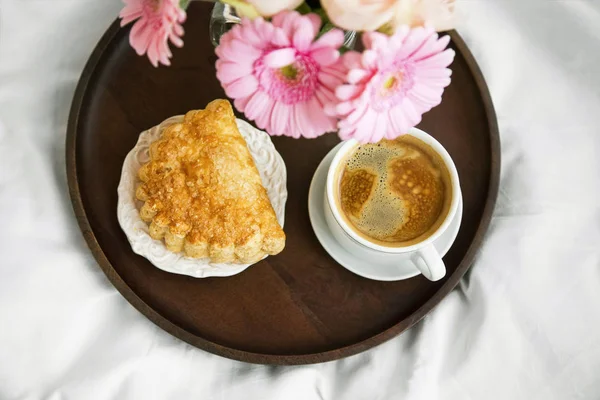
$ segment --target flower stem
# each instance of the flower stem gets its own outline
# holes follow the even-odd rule
[[[296,9],[296,11],[303,15],[310,13],[312,10],[310,6],[305,2],[302,2]]]

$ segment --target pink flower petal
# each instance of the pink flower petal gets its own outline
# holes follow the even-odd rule
[[[151,30],[146,28],[146,24],[142,21],[137,21],[134,25],[130,33],[130,44],[134,49],[138,55],[143,55],[148,49],[152,36]]]
[[[180,23],[184,23],[186,20],[187,19],[187,15],[186,11],[177,7],[177,21]],[[178,5],[179,3],[180,2],[175,3]]]
[[[335,49],[331,48],[323,47],[313,51],[310,53],[313,59],[318,63],[323,66],[328,66],[334,64],[339,58],[339,52]]]
[[[392,51],[397,52],[402,46],[406,37],[410,34],[410,29],[407,25],[403,25],[397,29],[395,33],[390,38],[389,43],[389,47]]]
[[[383,114],[377,114],[375,125],[373,131],[373,135],[367,140],[370,142],[379,142],[383,137],[387,135],[389,128],[387,118],[387,113]]]
[[[293,44],[299,51],[303,52],[308,50],[316,34],[313,29],[313,26],[309,19],[305,18],[301,18],[296,20],[295,28],[292,39]]]
[[[231,29],[232,32],[235,29],[239,28],[239,34],[242,39],[247,41],[251,45],[256,48],[260,49],[264,48],[266,44],[259,36],[256,31],[252,26],[251,23],[246,23],[248,24],[238,25]],[[222,36],[221,43],[222,43],[223,38]]]
[[[310,126],[307,122],[307,114],[306,108],[307,102],[299,102],[293,106],[292,113],[292,121],[293,129],[288,132],[292,138],[308,137],[312,137],[313,133]]]
[[[370,50],[365,50],[362,54],[362,59],[361,57],[362,65],[367,68],[372,68],[376,67],[376,64],[378,56],[377,52]]]
[[[443,52],[436,54],[424,59],[420,60],[415,63],[420,68],[435,68],[446,67],[450,65],[454,59],[455,53],[452,49],[448,49]]]
[[[362,59],[362,54],[358,52],[354,51],[347,51],[342,57],[342,61],[344,65],[345,65],[347,69],[361,69],[363,68]]]
[[[344,34],[342,30],[336,29],[331,29],[316,40],[312,45],[312,49],[315,49],[325,47],[330,47],[337,48],[341,47],[344,41]]]
[[[332,90],[339,85],[345,80],[346,74],[343,72],[341,72],[336,69],[328,67],[323,67],[318,74],[319,81],[325,85],[328,88]]]
[[[371,75],[368,71],[361,69],[353,69],[348,72],[347,79],[349,83],[354,84],[360,83],[364,80],[370,77]]]
[[[342,101],[346,101],[356,96],[361,93],[362,93],[363,89],[361,86],[353,85],[349,85],[341,85],[336,88],[335,93],[338,99]]]
[[[443,92],[443,88],[438,86],[434,87],[431,87],[424,84],[417,84],[410,92],[411,95],[416,97],[420,99],[427,104],[434,105],[439,104],[441,100],[441,96]]]
[[[251,98],[252,97],[242,97],[234,100],[234,105],[238,111],[239,110],[240,112],[244,112],[245,108],[246,108],[247,104]]]
[[[278,13],[272,17],[271,21],[274,26],[277,27],[282,27],[284,23],[284,21],[287,17],[288,16],[288,12],[287,11],[283,11],[279,13]]]
[[[142,8],[140,4],[135,4],[131,3],[133,4],[128,4],[123,8],[119,14],[119,18],[121,18],[121,26],[124,26],[133,21],[139,18],[143,15]]]
[[[333,102],[329,102],[331,103],[325,103],[325,106],[324,104],[323,109],[326,115],[333,117],[337,117],[340,115],[336,110],[336,104]]]
[[[168,51],[161,51],[159,54],[159,62],[164,65],[166,66],[170,66],[171,64],[170,60],[170,56],[168,55]]]
[[[398,56],[402,58],[408,58],[419,48],[424,44],[427,38],[436,32],[431,29],[426,29],[422,27],[418,27],[410,30],[410,31],[406,38],[404,39],[403,44],[398,53]]]
[[[318,88],[315,92],[315,96],[320,103],[320,104],[324,105],[328,103],[335,103],[338,101],[333,91],[325,87],[320,87],[322,88]]]
[[[173,33],[170,34],[169,37],[170,40],[173,45],[179,48],[183,47],[184,42],[183,41],[180,37],[183,33],[183,29],[182,32],[181,30],[182,34],[178,36],[177,34]]]
[[[307,112],[310,116],[310,111],[304,111],[302,117],[303,119],[301,132],[304,137],[309,138],[314,138],[319,136],[324,132],[318,130],[318,124],[315,123],[315,118],[306,118]],[[310,105],[305,102],[305,109],[310,110]]]
[[[336,108],[338,101],[333,93],[326,89],[322,89],[324,90],[319,90],[315,93],[315,97],[323,111],[326,116],[333,117],[338,117],[338,113],[336,112]]]
[[[236,27],[235,26],[232,30],[226,33],[221,37],[219,45],[215,48],[215,52],[217,56],[221,59],[226,59],[230,61],[236,61],[235,59],[231,59],[224,54],[223,50],[228,47],[230,46],[231,42],[235,39],[235,35],[233,35],[233,31],[234,31]]]
[[[232,62],[225,62],[219,59],[216,64],[217,78],[224,84],[228,84],[243,77],[252,73],[252,64],[240,64]]]
[[[318,78],[319,82],[329,88],[333,88],[340,84],[340,79],[337,77],[329,73],[323,71],[318,74]]]
[[[122,17],[121,19],[120,26],[123,27],[139,18],[139,15],[137,14],[131,14],[133,15]]]
[[[298,14],[293,12],[288,11],[284,11],[279,13],[273,17],[272,21],[274,26],[281,28],[287,37],[291,39],[293,35],[294,26],[295,22],[294,22],[298,16]]]
[[[427,26],[425,27],[418,27],[410,29],[409,32],[403,40],[399,50],[395,50],[401,55],[402,58],[412,59],[416,53],[420,52],[424,48],[429,48],[436,43],[438,35],[434,30]]]
[[[234,39],[229,45],[223,48],[223,53],[224,57],[233,60],[237,60],[244,59],[248,62],[253,62],[261,56],[262,52],[258,49],[244,42]]]
[[[448,45],[450,41],[450,36],[447,35],[437,39],[437,35],[432,35],[428,40],[426,45],[424,45],[415,52],[411,57],[412,58],[417,61],[431,56],[444,50]]]
[[[347,72],[348,71],[344,68],[340,69],[341,68],[336,68],[338,67],[340,63],[336,63],[334,64],[326,67],[322,67],[321,70],[323,72],[331,75],[337,78],[340,82],[340,83],[346,80]]]
[[[227,95],[232,98],[246,97],[253,93],[257,90],[258,86],[258,82],[254,76],[250,75],[245,77],[237,80],[225,86],[225,91]]]
[[[264,92],[258,91],[254,94],[253,94],[247,104],[244,112],[247,118],[251,120],[256,120],[260,115],[264,114],[266,108],[269,104],[269,98]]]
[[[149,26],[149,22],[148,21],[144,19],[140,19],[134,23],[131,29],[129,37],[130,38],[130,42],[133,41],[137,41],[141,34],[147,34],[152,32],[152,30]]]
[[[338,133],[339,137],[343,140],[348,140],[353,139],[355,134],[356,130],[353,126],[352,128],[339,128]]]
[[[355,51],[348,51],[342,55],[342,62],[347,70],[354,69],[365,69],[362,64],[362,53]]]
[[[370,111],[369,105],[365,103],[355,108],[355,110],[347,115],[347,117],[339,122],[338,125],[341,128],[346,128],[354,126]]]
[[[375,135],[375,129],[377,121],[377,113],[371,109],[368,109],[364,116],[360,119],[356,125],[356,130],[354,134],[355,139],[362,143],[369,142],[371,138]]]
[[[343,116],[348,114],[355,109],[351,102],[342,102],[337,105],[335,109],[336,115],[338,115]]]
[[[388,117],[391,123],[392,127],[391,131],[390,136],[387,136],[388,139],[392,139],[402,134],[404,134],[410,129],[410,125],[407,122],[403,111],[401,107],[397,106],[388,111]]]
[[[320,30],[322,22],[321,18],[316,14],[312,13],[310,13],[306,15],[305,14],[304,18],[309,20],[312,26],[313,30],[313,39],[314,39]]]
[[[425,113],[431,110],[434,106],[438,105],[441,100],[440,96],[440,101],[436,102],[430,102],[416,96],[412,93],[409,93],[407,96],[408,98],[412,103],[417,111],[421,113]]]
[[[312,133],[309,137],[316,137],[328,132],[335,130],[335,119],[327,116],[324,112],[321,104],[314,98],[307,103],[307,116],[306,120],[309,122],[312,127]]]
[[[154,67],[158,67],[159,54],[158,47],[157,43],[160,39],[156,37],[153,37],[150,42],[147,51],[147,55],[151,63]]]
[[[435,92],[435,96],[430,96],[429,94],[425,94],[420,90],[421,88],[414,87],[406,93],[406,97],[412,102],[414,106],[417,111],[423,113],[429,111],[433,106],[438,105],[441,100],[441,90]]]
[[[289,123],[291,116],[292,108],[289,106],[280,102],[276,102],[273,109],[271,117],[271,128],[270,133],[274,135],[285,135],[287,132]]]
[[[291,45],[291,41],[282,29],[274,29],[273,34],[272,40],[271,41],[275,46],[280,47],[288,47]]]
[[[262,25],[267,24],[263,17],[257,17],[256,19],[250,20],[246,18],[242,19],[241,24],[243,26],[252,26],[253,30],[257,32],[261,30]],[[262,41],[264,41],[264,38],[261,38]]]
[[[284,48],[280,49],[274,50],[269,53],[263,58],[264,62],[268,67],[273,68],[281,68],[291,64],[295,61],[296,51],[294,48]]]
[[[274,26],[270,23],[266,22],[263,18],[260,17],[253,20],[254,26],[257,33],[263,42],[270,42],[272,39],[273,31],[275,30]]]
[[[387,35],[377,32],[364,32],[363,35],[363,42],[366,48],[372,49],[376,50],[387,49],[389,39]]]
[[[443,89],[450,85],[451,81],[451,79],[448,75],[448,77],[440,78],[427,78],[427,84],[431,86],[433,86]],[[417,77],[416,79],[418,83],[419,82],[421,81],[422,77]]]
[[[262,24],[260,30],[258,31],[263,41],[268,42],[273,40],[274,32],[276,29],[271,24],[264,22],[266,23]]]
[[[427,52],[432,49],[435,45],[438,37],[437,33],[432,31],[429,35],[424,35],[420,44],[418,44],[414,50],[406,58],[413,59],[419,59],[418,53]],[[435,51],[431,51],[431,53],[436,53]]]
[[[168,60],[172,57],[172,53],[167,43],[165,41],[164,46],[164,51],[163,56],[166,56],[167,62],[169,62],[169,64],[164,64],[166,65],[170,65],[170,61]]]
[[[451,69],[446,68],[430,69],[422,69],[418,68],[414,73],[415,77],[419,78],[419,80],[428,80],[426,81],[435,80],[444,80],[444,81],[450,77],[452,73]]]
[[[233,38],[230,40],[236,39],[242,41],[246,41],[246,40],[243,34],[243,26],[238,24],[239,25],[234,25],[229,31],[224,33],[224,35],[226,34]]]
[[[413,104],[409,99],[405,99],[403,103],[402,104],[408,124],[411,126],[416,126],[421,120],[421,115],[415,108]]]
[[[122,19],[121,20],[120,26],[124,26],[137,19],[142,17],[143,16],[142,9],[140,8],[129,8],[126,6],[121,12],[118,16]]]
[[[262,102],[263,108],[259,113],[258,111],[255,120],[257,126],[261,129],[266,129],[269,125],[271,118],[272,111],[274,107],[274,101],[267,95],[263,92],[257,91],[252,98],[259,97],[254,101],[258,102]]]

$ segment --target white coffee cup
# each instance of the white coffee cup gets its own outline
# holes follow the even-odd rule
[[[394,258],[399,263],[412,262],[416,268],[429,280],[436,281],[443,278],[446,273],[445,266],[441,257],[434,246],[434,242],[447,230],[456,214],[459,205],[460,189],[458,174],[455,165],[447,151],[435,138],[416,128],[412,128],[408,133],[431,147],[443,160],[449,173],[452,187],[452,197],[449,209],[443,221],[436,231],[422,241],[405,247],[388,247],[371,242],[354,232],[342,216],[335,198],[337,190],[336,172],[340,164],[357,146],[358,142],[350,140],[340,147],[329,168],[327,178],[324,203],[325,218],[332,234],[339,243],[353,255],[368,262],[389,264],[390,258]]]

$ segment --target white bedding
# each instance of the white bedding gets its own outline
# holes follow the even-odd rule
[[[64,152],[66,122],[74,89],[87,57],[122,5],[118,0],[0,0],[0,225],[0,379],[0,399],[258,399],[262,400],[363,399],[598,399],[600,392],[600,0],[464,0],[458,4],[462,19],[459,29],[478,61],[490,87],[498,115],[502,144],[502,177],[496,211],[484,245],[467,277],[427,318],[405,334],[363,354],[332,363],[297,367],[269,367],[236,362],[200,351],[163,332],[133,308],[108,282],[86,247],[73,215],[67,191]]]

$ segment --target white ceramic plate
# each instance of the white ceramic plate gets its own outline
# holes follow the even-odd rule
[[[158,268],[168,272],[186,275],[198,278],[231,276],[241,272],[252,264],[210,263],[208,259],[195,259],[187,257],[180,253],[174,253],[168,250],[163,241],[155,240],[150,237],[148,225],[142,220],[139,214],[139,209],[144,204],[135,198],[135,190],[140,182],[137,175],[139,168],[149,160],[149,145],[158,138],[165,127],[183,120],[183,115],[172,117],[164,121],[159,125],[141,133],[136,145],[125,158],[120,182],[118,188],[118,197],[117,214],[119,222],[129,241],[134,252],[146,258]],[[240,132],[246,141],[261,177],[263,185],[266,189],[279,223],[283,228],[284,222],[285,204],[287,199],[286,178],[286,168],[283,160],[275,148],[268,134],[255,128],[245,121],[237,119],[237,124]]]
[[[325,218],[324,209],[324,194],[328,170],[336,152],[342,144],[341,143],[330,151],[320,164],[314,174],[309,191],[308,207],[311,223],[318,240],[331,257],[341,265],[355,274],[371,279],[383,281],[391,281],[407,279],[420,274],[419,270],[409,261],[404,260],[400,257],[392,261],[378,264],[370,260],[364,260],[356,257],[344,248],[331,234]],[[457,212],[451,224],[446,231],[434,242],[434,246],[442,257],[447,253],[457,236],[462,218],[463,208],[462,197],[461,195]]]

